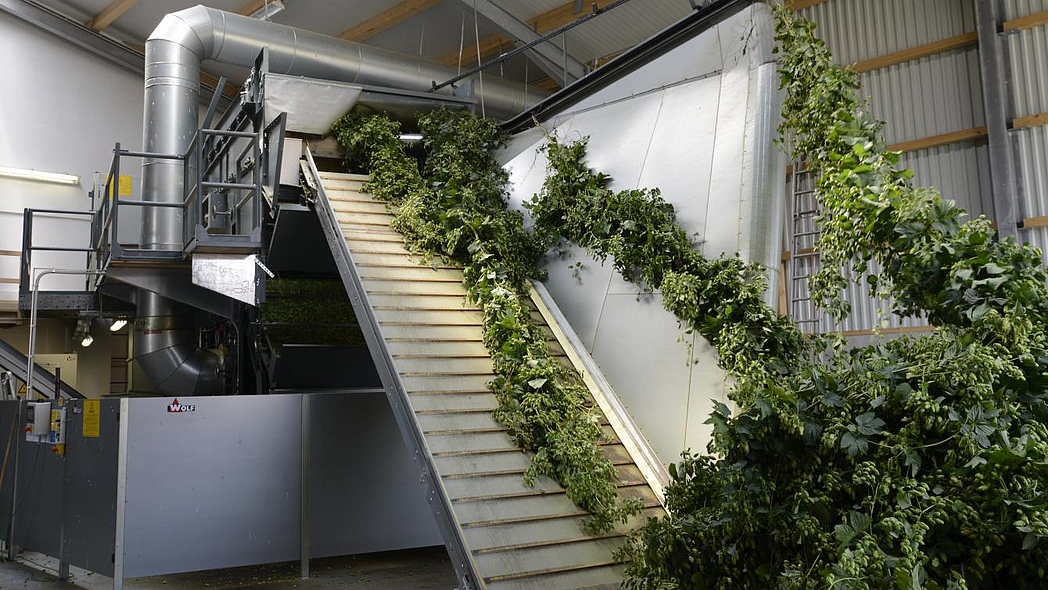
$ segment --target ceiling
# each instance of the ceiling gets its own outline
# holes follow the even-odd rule
[[[511,36],[482,14],[474,12],[473,0],[283,0],[285,8],[270,19],[274,22],[335,36],[344,33],[364,43],[422,57],[456,67],[461,48],[463,70],[475,65],[479,39],[483,60],[488,61],[512,46]],[[688,14],[692,9],[689,0],[629,0],[623,4],[584,23],[552,41],[559,56],[566,47],[568,55],[579,62],[590,64],[628,49]],[[229,11],[248,14],[265,0],[37,0],[49,7],[86,24],[91,23],[104,34],[139,48],[165,14],[198,4]],[[492,0],[498,7],[542,33],[583,16],[590,11],[594,0]],[[525,55],[519,55],[486,71],[549,88],[555,87],[547,74]],[[245,75],[241,70],[206,63],[204,68],[213,74],[229,76],[236,80]],[[612,5],[612,0],[595,0],[600,8]]]

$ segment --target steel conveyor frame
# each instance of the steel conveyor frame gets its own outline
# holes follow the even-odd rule
[[[460,532],[461,528],[455,521],[450,501],[436,472],[432,456],[428,451],[424,436],[414,419],[408,404],[407,393],[393,364],[392,357],[380,333],[378,321],[370,305],[359,274],[327,196],[312,154],[307,147],[305,151],[309,172],[313,178],[308,179],[316,193],[315,208],[329,246],[362,331],[400,431],[414,455],[413,459],[419,471],[420,479],[453,565],[462,590],[475,590],[481,587],[476,566]]]
[[[53,374],[49,372],[38,364],[34,363],[33,389],[53,399],[63,396],[70,399],[85,399],[84,395],[67,383],[63,381],[58,392],[55,391],[55,379]],[[11,371],[15,377],[24,382],[28,382],[27,357],[9,344],[0,339],[0,368]]]

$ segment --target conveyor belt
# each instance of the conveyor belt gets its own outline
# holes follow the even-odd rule
[[[593,401],[602,411],[606,441],[601,445],[618,472],[617,486],[622,495],[640,498],[645,508],[640,515],[605,535],[588,535],[581,526],[585,517],[555,481],[541,476],[532,488],[524,486],[521,479],[531,457],[515,447],[506,429],[491,416],[497,401],[486,385],[493,377],[491,360],[482,342],[482,312],[466,304],[461,269],[450,266],[421,266],[402,245],[402,236],[388,227],[391,218],[384,205],[359,191],[366,176],[317,172],[310,156],[303,164],[305,175],[318,194],[316,208],[400,427],[419,464],[422,481],[463,588],[530,589],[617,588],[624,568],[612,557],[627,532],[652,516],[663,515],[659,471],[641,437],[625,426],[621,414],[607,411],[607,395]],[[533,293],[533,317],[547,329],[551,350],[566,364],[580,369],[579,353],[554,319],[560,316]],[[591,367],[585,375],[586,384],[604,381]]]
[[[9,344],[0,339],[0,371],[11,371],[14,376],[23,382],[27,381],[27,368],[28,360],[26,356]],[[53,374],[42,367],[38,364],[34,363],[33,389],[53,400],[55,397],[55,378]],[[67,383],[63,381],[60,388],[60,392],[63,397],[71,399],[82,399],[86,397]]]

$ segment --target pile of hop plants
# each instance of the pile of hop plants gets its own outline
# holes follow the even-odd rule
[[[371,176],[363,190],[388,203],[394,216],[391,226],[405,237],[405,244],[416,253],[462,265],[469,300],[484,310],[484,342],[491,355],[496,376],[490,386],[499,403],[495,415],[522,449],[535,453],[524,479],[530,485],[539,474],[549,476],[565,487],[568,497],[591,515],[586,524],[591,532],[602,533],[640,510],[639,500],[619,498],[614,482],[617,472],[600,447],[601,424],[578,375],[567,370],[550,354],[544,331],[532,322],[527,300],[530,279],[540,276],[537,264],[547,249],[545,242],[525,230],[522,215],[508,208],[505,194],[508,176],[493,156],[506,139],[494,122],[443,109],[420,117],[419,126],[424,135],[422,164],[408,153],[399,138],[400,124],[382,115],[348,115],[336,123],[332,131],[353,159],[362,163]]]
[[[799,589],[911,589],[1043,588],[1048,586],[1048,338],[1048,289],[1039,251],[997,238],[987,219],[963,220],[964,212],[931,189],[912,187],[910,171],[898,169],[898,154],[886,150],[879,123],[856,96],[856,73],[838,68],[811,23],[780,7],[776,12],[784,109],[781,133],[817,172],[823,268],[813,282],[815,298],[839,318],[849,311],[839,297],[848,280],[845,268],[857,275],[878,267],[868,280],[874,293],[892,298],[899,316],[925,315],[938,327],[933,334],[855,349],[834,348],[825,363],[806,362],[802,354],[762,364],[776,375],[742,381],[731,394],[738,411],[719,406],[709,419],[716,430],[707,455],[688,455],[672,469],[673,482],[667,491],[668,518],[650,521],[632,540],[627,586],[634,588]],[[764,312],[755,304],[744,311],[742,325],[716,327],[708,337],[729,360],[740,353],[720,331],[765,329]],[[794,342],[794,330],[773,324],[769,342]]]

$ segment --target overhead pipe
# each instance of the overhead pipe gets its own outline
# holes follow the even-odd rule
[[[432,91],[434,83],[456,76],[456,70],[407,55],[197,5],[165,16],[146,41],[144,131],[143,152],[170,154],[184,154],[197,128],[201,62],[208,60],[244,67],[251,67],[263,46],[269,50],[269,70],[275,73],[417,91]],[[221,381],[214,377],[215,359],[190,347],[184,327],[174,320],[179,315],[172,301],[145,291],[141,294],[135,334],[136,357],[156,388],[163,393],[188,394],[182,387],[191,382],[197,393],[217,393]],[[474,96],[484,103],[485,111],[500,119],[523,111],[547,93],[494,76],[485,76],[482,84],[474,84]],[[143,200],[179,204],[183,199],[183,164],[176,160],[146,159],[143,164]],[[178,250],[182,248],[182,212],[176,208],[145,207],[140,246],[146,249]],[[442,94],[454,94],[452,87],[436,90]]]

